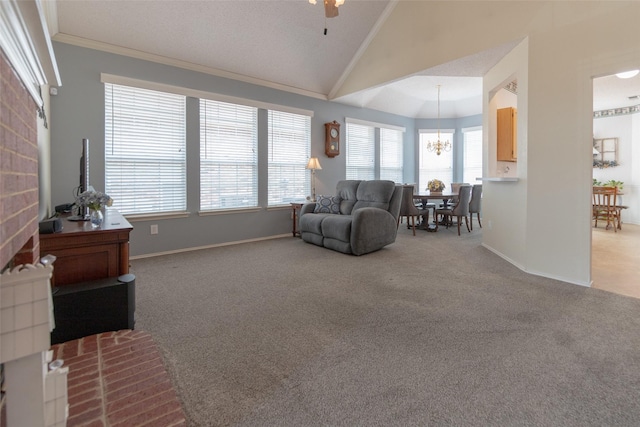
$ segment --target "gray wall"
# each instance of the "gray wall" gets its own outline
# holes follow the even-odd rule
[[[62,79],[58,95],[51,98],[51,199],[53,206],[74,200],[73,190],[78,185],[79,159],[82,138],[90,138],[90,172],[92,185],[98,190],[104,190],[104,86],[100,80],[101,73],[111,74],[309,110],[313,110],[311,155],[319,157],[323,169],[317,172],[316,179],[317,194],[333,194],[337,182],[345,177],[344,121],[347,117],[405,127],[405,182],[416,182],[417,128],[433,127],[429,120],[420,120],[339,104],[160,64],[55,42],[54,48]],[[205,216],[198,216],[197,174],[189,174],[187,208],[190,214],[187,218],[132,222],[134,229],[131,235],[131,256],[142,255],[261,238],[289,233],[291,229],[290,209],[263,209],[258,212]],[[340,155],[332,159],[324,156],[324,123],[334,120],[342,123],[341,135],[343,143]],[[187,119],[187,150],[188,166],[198,162],[199,147],[197,121]],[[458,127],[481,125],[481,115],[469,118],[453,120],[454,125],[443,119],[442,128],[455,127],[458,136]],[[159,235],[150,235],[149,224],[159,224]],[[197,112],[197,103],[188,99],[188,113]],[[260,171],[260,179],[266,179],[266,171]],[[259,194],[260,200],[266,200],[266,194]]]

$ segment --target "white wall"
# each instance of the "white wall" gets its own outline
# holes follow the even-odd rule
[[[518,182],[501,182],[483,181],[483,245],[521,268],[526,269],[525,259],[526,235],[523,221],[527,216],[527,169],[526,165],[527,153],[527,137],[526,126],[528,90],[528,40],[524,40],[485,75],[483,82],[483,109],[484,113],[483,130],[484,158],[483,177],[500,177],[505,175],[503,168],[508,164],[510,168],[508,175],[518,177]],[[518,111],[518,121],[517,166],[512,162],[497,162],[497,109],[509,106],[516,107]],[[508,96],[502,88],[515,78],[518,80],[518,97]]]

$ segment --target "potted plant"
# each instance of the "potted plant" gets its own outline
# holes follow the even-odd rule
[[[621,191],[623,188],[624,182],[615,180],[610,180],[606,182],[602,185],[609,187],[617,187],[618,191]]]
[[[428,182],[428,185],[427,190],[432,194],[436,193],[440,193],[446,188],[444,183],[441,181],[437,179],[433,179]]]
[[[104,217],[102,213],[102,209],[108,206],[112,206],[113,200],[110,196],[105,193],[89,190],[78,195],[75,204],[78,206],[88,207],[90,211],[89,218],[91,224],[93,228],[97,228],[102,224]]]

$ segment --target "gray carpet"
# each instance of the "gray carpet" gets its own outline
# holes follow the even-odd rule
[[[137,328],[150,332],[160,348],[192,426],[639,426],[640,418],[640,300],[527,275],[480,246],[480,232],[456,234],[456,229],[430,233],[418,230],[416,238],[402,225],[396,243],[378,252],[359,257],[348,256],[288,238],[132,261],[132,271],[136,274]]]

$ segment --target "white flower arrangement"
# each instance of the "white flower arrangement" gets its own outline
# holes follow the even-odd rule
[[[428,191],[433,192],[441,192],[446,188],[444,183],[441,181],[437,179],[433,179],[428,182],[428,188],[427,186]]]
[[[98,210],[106,206],[112,206],[113,200],[110,196],[104,193],[95,191],[85,191],[79,195],[76,199],[75,204],[79,206],[87,207],[94,210]]]

